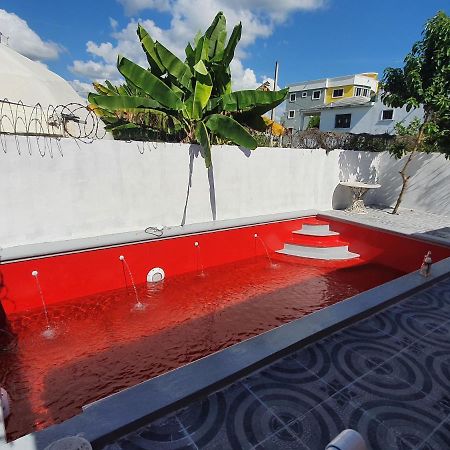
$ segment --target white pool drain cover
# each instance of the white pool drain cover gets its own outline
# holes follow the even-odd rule
[[[73,436],[67,437],[54,442],[45,448],[45,450],[92,450],[91,444],[85,439],[81,437],[77,436]]]
[[[147,282],[154,283],[162,281],[165,277],[165,273],[163,269],[158,267],[154,268],[148,272],[147,277]]]

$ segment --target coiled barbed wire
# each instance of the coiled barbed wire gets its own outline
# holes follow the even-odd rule
[[[18,136],[26,136],[27,144],[29,155],[32,151],[30,137],[35,137],[40,156],[44,156],[47,152],[53,157],[54,146],[62,156],[62,150],[60,142],[60,138],[71,138],[77,141],[88,143],[104,138],[106,134],[103,123],[99,117],[85,105],[78,103],[73,103],[43,106],[39,103],[35,105],[27,105],[21,101],[13,102],[6,98],[0,101],[0,143],[3,153],[7,152],[5,136],[12,135],[15,139],[17,149],[20,155],[22,151]]]

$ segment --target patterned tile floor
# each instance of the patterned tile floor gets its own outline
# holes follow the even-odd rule
[[[364,436],[369,449],[378,450],[400,449],[443,450],[450,448],[450,277],[437,283],[368,318],[308,346],[232,385],[120,439],[106,449],[111,450],[172,449],[295,449],[321,450],[340,432],[348,427],[357,430]]]

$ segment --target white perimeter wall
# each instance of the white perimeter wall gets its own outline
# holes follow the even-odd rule
[[[213,148],[213,169],[207,171],[197,146],[178,144],[142,144],[113,141],[97,141],[91,144],[81,144],[69,139],[58,142],[40,139],[39,146],[35,138],[2,137],[0,151],[0,247],[87,237],[145,229],[149,225],[169,226],[308,209],[326,210],[335,207],[344,207],[348,201],[348,191],[336,187],[340,180],[378,181],[384,186],[367,200],[374,203],[389,205],[395,201],[401,182],[398,172],[401,163],[385,154],[344,151],[331,151],[294,149],[260,148],[252,152],[229,146]],[[418,155],[412,168],[413,178],[403,206],[420,210],[450,215],[450,164],[441,155]]]

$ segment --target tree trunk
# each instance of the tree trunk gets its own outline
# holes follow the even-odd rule
[[[419,133],[418,133],[416,142],[412,150],[409,155],[405,164],[402,169],[399,173],[402,178],[402,187],[398,198],[394,208],[391,214],[398,214],[398,210],[403,199],[403,196],[407,188],[408,183],[411,176],[407,175],[406,171],[414,156],[417,151],[422,143],[424,136],[424,126],[427,120],[425,119],[419,129]]]

